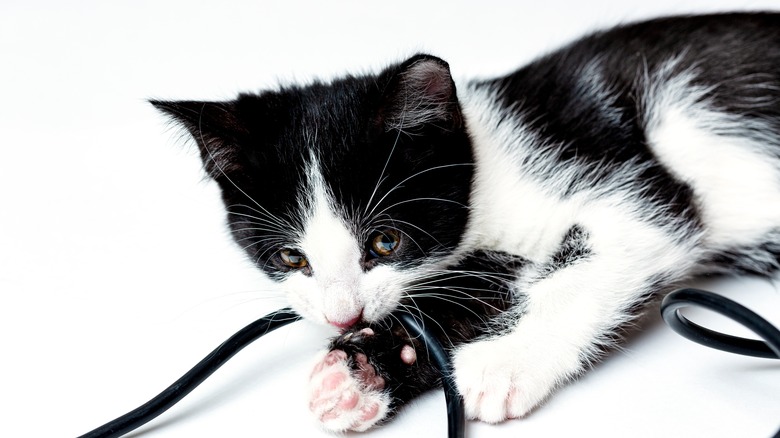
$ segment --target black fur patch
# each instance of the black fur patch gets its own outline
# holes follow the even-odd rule
[[[780,228],[761,239],[764,243],[748,247],[735,247],[724,250],[704,261],[701,265],[711,273],[737,273],[767,276],[776,273],[780,268]]]
[[[589,234],[584,228],[579,225],[573,225],[567,232],[563,238],[558,250],[554,253],[547,264],[541,269],[545,278],[554,272],[565,268],[590,256],[593,250],[589,245]]]

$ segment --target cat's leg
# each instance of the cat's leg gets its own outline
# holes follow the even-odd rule
[[[661,285],[680,279],[694,262],[692,239],[676,236],[644,224],[636,224],[630,231],[634,234],[623,234],[611,227],[599,230],[580,229],[581,243],[562,245],[563,250],[548,261],[528,270],[516,281],[517,292],[525,296],[522,305],[508,314],[504,330],[475,342],[463,345],[455,350],[454,361],[456,384],[464,398],[467,416],[491,423],[524,416],[546,398],[554,388],[582,372],[614,338],[615,329],[632,318],[632,309]],[[629,242],[620,236],[632,236]]]
[[[409,338],[400,326],[363,325],[354,327],[334,340],[326,354],[316,365],[312,373],[309,385],[310,401],[310,410],[326,429],[337,432],[350,430],[363,431],[392,416],[397,408],[405,402],[436,385],[436,371],[424,353],[418,355],[419,343]]]

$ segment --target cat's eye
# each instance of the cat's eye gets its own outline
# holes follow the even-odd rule
[[[401,237],[398,231],[391,229],[383,229],[385,230],[378,231],[372,234],[369,241],[369,253],[374,257],[386,257],[393,253],[398,247],[400,243]]]
[[[299,252],[291,249],[282,249],[279,253],[279,257],[283,264],[290,268],[296,269],[300,269],[305,268],[308,264],[306,257]]]

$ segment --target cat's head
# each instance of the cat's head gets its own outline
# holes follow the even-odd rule
[[[325,84],[321,83],[254,94],[242,94],[235,100],[223,102],[151,102],[190,132],[198,144],[206,171],[221,187],[232,235],[254,263],[281,286],[294,309],[307,318],[344,328],[360,320],[371,322],[385,317],[441,268],[441,263],[457,249],[466,227],[472,172],[472,153],[448,65],[438,58],[419,54],[376,75],[351,76]]]

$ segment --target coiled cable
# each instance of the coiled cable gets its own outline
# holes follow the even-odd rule
[[[714,293],[697,289],[688,288],[678,290],[671,293],[664,298],[661,305],[661,313],[664,320],[674,331],[686,338],[703,345],[720,350],[743,355],[764,358],[780,359],[780,331],[762,317],[738,303]],[[715,312],[731,319],[757,334],[763,341],[743,338],[730,335],[711,330],[694,323],[687,319],[680,313],[680,309],[692,306],[701,307]],[[780,438],[780,429],[772,437]]]

